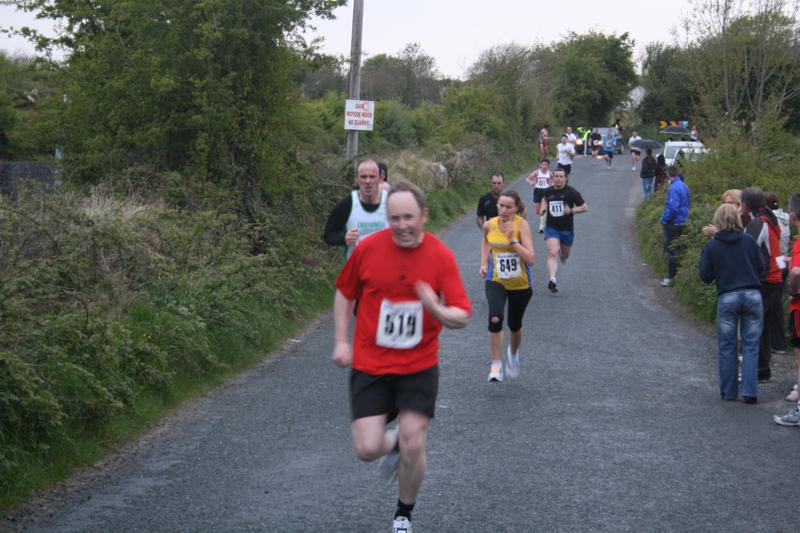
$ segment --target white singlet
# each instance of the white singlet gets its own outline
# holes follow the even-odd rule
[[[347,230],[358,229],[358,240],[356,244],[369,235],[387,227],[386,210],[386,206],[388,194],[387,191],[381,191],[381,195],[379,207],[374,212],[369,212],[364,209],[359,198],[358,191],[356,190],[352,192],[352,205],[349,217],[346,226]],[[353,251],[354,246],[347,246],[347,257],[349,258]]]
[[[545,189],[551,186],[552,175],[549,170],[544,174],[540,168],[537,172],[537,174],[534,188],[541,189]]]

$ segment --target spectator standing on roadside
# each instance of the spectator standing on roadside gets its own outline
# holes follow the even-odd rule
[[[476,223],[482,231],[486,221],[490,219],[498,216],[497,201],[501,192],[505,187],[505,179],[502,173],[498,172],[491,175],[491,190],[485,194],[481,196],[478,202],[476,213]]]
[[[741,190],[737,189],[729,189],[724,192],[721,197],[722,204],[733,205],[739,212],[741,215]],[[709,238],[713,238],[717,231],[716,225],[715,227],[713,223],[705,226],[702,229],[703,234]]]
[[[790,218],[789,214],[780,209],[779,202],[776,194],[771,192],[765,192],[765,201],[767,206],[773,213],[778,221],[780,232],[780,256],[783,258],[778,261],[781,272],[782,279],[781,300],[783,302],[783,295],[785,291],[785,283],[788,273],[789,259],[790,223]],[[781,355],[786,354],[785,322],[783,312],[777,315],[775,324],[770,334],[770,344],[772,352]]]
[[[794,240],[787,280],[790,296],[789,310],[790,340],[793,350],[796,369],[796,384],[793,392],[797,392],[797,385],[800,381],[800,236]],[[785,415],[781,416],[776,415],[772,418],[778,425],[793,426],[800,426],[800,399],[797,394],[791,395],[786,400],[799,402]],[[800,234],[800,194],[794,194],[791,198],[789,204],[789,213],[791,222]]]
[[[653,183],[656,173],[656,169],[657,163],[652,154],[652,148],[646,148],[646,155],[642,162],[640,173],[640,177],[642,181],[644,201],[649,200],[652,194]]]
[[[587,127],[584,132],[582,137],[583,139],[583,156],[587,156],[589,153],[589,139],[591,134],[591,130]]]
[[[360,162],[356,168],[356,182],[359,187],[337,203],[328,218],[324,232],[324,241],[331,246],[342,245],[346,247],[346,253],[349,258],[357,244],[367,236],[387,226],[386,215],[386,206],[387,192],[380,189],[379,165],[373,160],[369,159]]]
[[[744,231],[751,236],[759,246],[769,263],[767,272],[762,281],[762,301],[764,309],[763,329],[760,342],[758,379],[762,382],[768,382],[771,378],[770,362],[771,358],[770,333],[778,314],[782,312],[782,275],[778,263],[780,255],[780,230],[776,217],[770,210],[766,208],[763,191],[755,186],[742,191],[741,199],[742,205],[742,214],[750,219]]]
[[[656,159],[656,171],[654,183],[653,188],[653,192],[655,192],[662,188],[667,180],[667,173],[666,171],[667,167],[665,158],[663,154],[659,154]]]
[[[759,345],[762,328],[763,312],[760,276],[767,266],[765,258],[753,240],[744,234],[738,208],[724,203],[715,212],[713,224],[718,230],[712,240],[706,244],[701,253],[699,272],[701,280],[706,283],[716,281],[717,293],[717,333],[720,394],[723,400],[735,400],[739,394],[739,386],[737,378],[737,332],[741,331],[742,351],[741,393],[745,403],[757,403]]]
[[[683,180],[681,180],[678,168],[670,165],[667,170],[669,186],[661,220],[663,232],[664,251],[668,258],[668,276],[661,281],[661,287],[670,287],[677,272],[678,252],[674,242],[683,233],[684,225],[688,217],[690,206],[690,197],[688,188]]]

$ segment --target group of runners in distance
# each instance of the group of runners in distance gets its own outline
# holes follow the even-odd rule
[[[355,180],[358,188],[337,203],[326,222],[324,238],[328,244],[345,246],[347,260],[335,283],[333,363],[351,369],[349,383],[352,438],[357,457],[364,461],[380,460],[379,471],[389,481],[398,480],[399,492],[392,530],[398,533],[410,533],[412,512],[426,471],[426,440],[429,421],[434,417],[438,385],[438,338],[442,327],[463,328],[471,319],[472,307],[463,285],[454,254],[433,235],[424,230],[428,217],[425,194],[414,185],[403,181],[388,187],[386,167],[368,158],[357,165]],[[531,270],[535,263],[533,237],[519,193],[507,188],[502,172],[491,175],[491,190],[478,201],[477,224],[482,231],[480,276],[485,278],[485,291],[489,309],[488,333],[491,362],[488,380],[496,383],[519,375],[523,315],[532,295]],[[526,179],[533,187],[534,206],[547,247],[548,289],[557,294],[557,261],[566,262],[574,239],[573,216],[589,209],[579,192],[567,184],[575,151],[567,134],[560,139],[558,167],[551,173],[546,157]],[[509,341],[504,353],[503,321],[508,325]],[[351,339],[350,325],[355,315],[355,324]]]

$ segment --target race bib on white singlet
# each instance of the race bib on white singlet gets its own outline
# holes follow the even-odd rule
[[[548,210],[550,215],[554,217],[559,217],[564,216],[565,212],[564,202],[562,199],[557,201],[552,201],[548,202]]]
[[[540,188],[545,189],[549,187],[550,186],[549,182],[550,176],[544,176],[538,175],[537,178],[536,184],[536,188]]]
[[[497,277],[501,279],[509,279],[519,277],[521,274],[521,261],[519,255],[515,253],[496,253],[496,265]]]
[[[376,344],[385,348],[404,349],[411,349],[418,345],[422,338],[423,324],[423,310],[421,302],[417,301],[401,302],[396,303],[385,299],[381,303],[376,340]]]

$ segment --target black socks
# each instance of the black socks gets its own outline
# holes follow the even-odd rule
[[[402,516],[406,517],[410,522],[412,512],[415,504],[407,504],[403,503],[399,498],[397,504],[397,509],[394,518]]]

